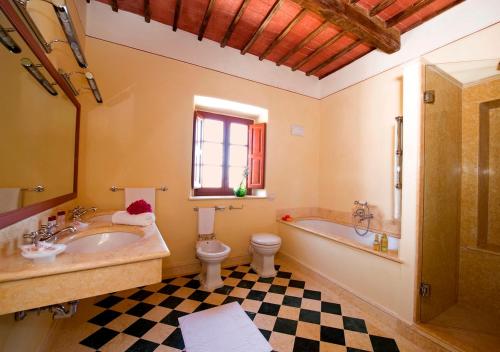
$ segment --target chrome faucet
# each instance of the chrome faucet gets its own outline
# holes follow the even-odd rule
[[[63,228],[59,230],[56,230],[57,225],[48,226],[50,225],[41,225],[40,229],[27,234],[23,234],[23,238],[30,239],[35,246],[38,247],[40,242],[50,241],[56,241],[59,235],[63,234],[67,232],[74,233],[78,230],[73,226],[68,226]]]
[[[370,220],[374,218],[373,214],[371,212],[367,201],[363,202],[356,200],[353,207],[352,216],[353,226],[355,231],[358,235],[363,236],[367,234],[369,230],[370,226]],[[365,231],[361,231],[357,228],[366,220],[367,221]]]
[[[96,207],[84,208],[80,206],[78,206],[71,210],[70,209],[71,219],[71,220],[75,222],[80,221],[82,216],[89,212],[89,211],[96,212],[97,208]]]
[[[354,203],[353,217],[355,218],[359,218],[359,222],[373,218],[373,214],[371,213],[370,212],[369,207],[367,202],[360,202],[356,200]]]

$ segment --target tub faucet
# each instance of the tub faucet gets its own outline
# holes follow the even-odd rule
[[[368,232],[370,227],[370,220],[374,217],[370,210],[369,206],[367,201],[363,202],[356,200],[354,204],[352,215],[353,227],[357,234],[361,236],[365,236]],[[357,228],[362,225],[363,221],[366,221],[366,227],[363,231]]]
[[[76,222],[80,221],[82,216],[89,212],[89,211],[96,212],[97,208],[96,207],[84,208],[80,206],[78,206],[71,210],[70,209],[71,219],[72,221]]]
[[[355,201],[354,204],[353,218],[359,218],[359,222],[373,218],[373,214],[371,213],[370,212],[367,202],[363,202]]]

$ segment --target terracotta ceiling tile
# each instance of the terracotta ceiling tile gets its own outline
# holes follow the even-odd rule
[[[310,71],[320,64],[324,62],[336,54],[355,41],[355,38],[344,36],[333,44],[317,55],[306,64],[300,68],[301,71],[306,72]]]
[[[199,29],[203,19],[209,0],[190,0],[186,1],[184,0],[182,4],[179,20],[178,27],[183,30],[194,34],[198,34]]]
[[[283,64],[292,67],[306,57],[312,54],[316,48],[320,47],[324,43],[338,33],[338,30],[331,27],[327,28],[320,33],[307,44],[303,48]]]
[[[205,37],[211,40],[213,40],[219,43],[221,42],[232,20],[236,14],[243,0],[216,0],[213,11],[205,33]]]
[[[250,3],[243,14],[230,39],[228,45],[237,49],[242,49],[257,29],[259,25],[266,15],[269,10],[274,4],[275,0],[250,0]]]
[[[283,64],[292,67],[302,64],[299,70],[308,72],[335,55],[341,51],[357,39],[353,34],[347,33],[334,43],[316,53],[317,49],[337,34],[340,29],[330,23],[324,30],[311,39],[299,50],[288,58]],[[247,44],[277,0],[248,0],[248,5],[243,13],[230,38],[227,45],[240,50]],[[281,32],[302,9],[292,0],[283,0],[281,6],[275,13],[257,39],[249,49],[247,54],[261,55]],[[294,50],[301,41],[321,26],[324,21],[319,15],[307,11],[305,16],[297,22],[265,59],[276,62],[285,57]],[[213,7],[211,16],[205,31],[204,40],[210,40],[220,43],[244,0],[216,0]],[[209,0],[182,0],[182,4],[178,28],[197,35],[201,26]],[[439,13],[460,2],[460,0],[436,0],[430,4],[407,18],[394,25],[397,30],[404,32],[413,28]],[[172,26],[175,10],[176,0],[150,0],[151,19]],[[364,55],[375,48],[363,43],[354,48],[349,52],[315,73],[315,75],[322,76]],[[393,4],[382,11],[376,16],[385,22],[421,0],[396,0]],[[117,0],[119,11],[125,11],[144,16],[144,0]],[[383,0],[359,0],[354,6],[359,7],[368,11],[378,4]],[[97,0],[110,6],[112,0]]]
[[[284,1],[280,9],[272,18],[260,36],[250,49],[250,53],[258,56],[264,52],[271,43],[280,33],[293,19],[300,11],[302,9],[297,5],[288,1]]]
[[[176,0],[150,0],[151,18],[152,20],[156,21],[172,26],[174,17],[175,7]]]
[[[310,33],[320,26],[321,22],[317,16],[313,16],[308,13],[288,34],[280,44],[276,46],[274,50],[270,54],[267,58],[268,59],[275,62],[287,54],[292,50]]]
[[[373,50],[369,45],[361,44],[352,50],[347,54],[339,58],[333,62],[317,72],[315,75],[320,78],[326,74],[333,73],[331,72],[339,69],[361,57]]]

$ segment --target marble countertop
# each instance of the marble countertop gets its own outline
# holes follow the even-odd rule
[[[78,237],[107,232],[131,232],[143,237],[135,242],[112,251],[89,253],[62,253],[57,256],[54,262],[48,263],[36,263],[21,256],[20,248],[8,254],[0,253],[0,282],[12,281],[51,275],[118,265],[161,258],[169,256],[170,252],[156,224],[145,227],[121,225],[117,225],[107,221],[94,221],[90,218],[89,226],[75,233],[60,239],[57,243],[63,243]],[[107,214],[99,213],[96,218]]]

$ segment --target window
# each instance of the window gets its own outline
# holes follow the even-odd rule
[[[221,196],[234,195],[234,189],[242,184],[250,190],[264,188],[265,124],[254,124],[253,120],[202,111],[195,111],[194,124],[192,182],[194,196]]]

